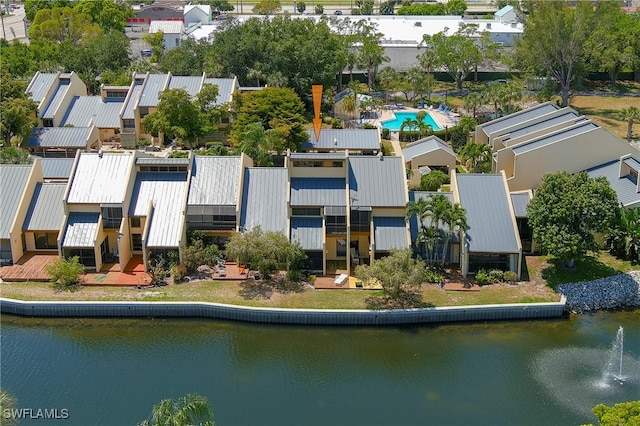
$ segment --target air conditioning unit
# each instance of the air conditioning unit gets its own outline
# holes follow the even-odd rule
[[[491,29],[491,23],[487,23],[486,25],[486,29]]]

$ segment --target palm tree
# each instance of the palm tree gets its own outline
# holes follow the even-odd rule
[[[170,399],[164,399],[158,405],[154,405],[150,418],[140,423],[139,426],[185,426],[190,425],[211,426],[215,425],[213,413],[211,406],[206,398],[197,394],[188,394],[177,401]]]
[[[270,152],[274,149],[275,135],[273,129],[265,131],[261,122],[255,122],[247,125],[240,136],[238,150],[246,154],[254,160],[256,166],[273,166],[273,160]]]
[[[618,225],[610,233],[608,237],[608,243],[610,246],[610,250],[614,255],[628,259],[636,262],[640,261],[640,208],[633,208],[627,209],[619,208],[619,218]]]
[[[468,111],[472,111],[473,118],[476,118],[477,109],[484,104],[483,97],[478,93],[470,93],[465,97],[464,102],[464,108]]]
[[[385,67],[378,73],[377,78],[385,91],[385,103],[388,104],[389,102],[389,94],[391,90],[393,83],[397,79],[398,73],[394,68],[390,67]]]
[[[433,259],[437,262],[438,258],[438,241],[440,240],[443,233],[441,226],[441,222],[447,217],[452,202],[443,194],[435,194],[430,198],[428,203],[429,207],[432,231],[431,236],[436,239],[434,241]]]
[[[511,112],[512,103],[517,103],[522,99],[523,95],[523,90],[521,86],[517,82],[513,81],[509,81],[506,85],[502,85],[503,87],[501,91],[505,100],[507,104],[507,114],[510,114]]]
[[[620,119],[627,122],[627,140],[631,141],[632,137],[632,131],[634,122],[640,122],[640,109],[631,105],[630,107],[620,110],[619,115]]]
[[[466,216],[466,211],[459,203],[451,204],[450,208],[447,212],[443,220],[448,226],[448,230],[445,241],[442,262],[443,267],[447,254],[448,246],[455,232],[466,231],[468,227]]]
[[[430,208],[428,200],[423,198],[421,198],[415,201],[409,201],[406,206],[405,220],[408,222],[411,218],[415,216],[418,223],[419,229],[418,235],[426,235],[426,231],[425,220],[430,217]],[[424,242],[421,238],[417,238],[415,243],[419,248],[423,245],[420,243]]]
[[[461,157],[468,169],[470,168],[472,172],[477,173],[480,169],[480,165],[491,159],[492,152],[491,148],[488,144],[480,143],[469,143],[464,146],[460,152]]]
[[[411,141],[415,140],[414,139],[414,129],[418,129],[419,127],[419,122],[416,120],[412,119],[408,116],[403,122],[400,127],[400,132],[403,132],[406,128],[410,129],[408,131],[409,134],[408,139]]]
[[[425,175],[421,176],[420,183],[420,189],[426,191],[436,191],[444,184],[449,182],[449,176],[441,170],[436,169]]]
[[[9,426],[17,424],[17,420],[12,416],[4,416],[4,413],[10,413],[16,406],[16,401],[14,397],[4,390],[0,390],[0,406],[2,410],[2,415],[0,424]]]

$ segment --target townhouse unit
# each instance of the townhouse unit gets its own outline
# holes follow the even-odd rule
[[[457,157],[454,151],[442,140],[436,136],[433,135],[410,143],[402,150],[402,154],[407,172],[410,186],[415,187],[419,186],[422,177],[434,170],[439,170],[449,175],[452,170],[455,170],[457,162]]]
[[[544,103],[478,126],[475,132],[475,142],[490,144],[493,150],[493,172],[504,171],[511,191],[520,191],[538,188],[545,174],[561,171],[572,173],[579,172],[606,162],[617,160],[622,156],[638,151],[631,145],[570,108],[560,108],[550,103]]]
[[[301,151],[306,152],[313,152],[324,153],[342,151],[348,151],[352,154],[375,155],[381,151],[381,137],[379,129],[322,129],[317,139],[314,130],[307,130],[308,140],[301,146]]]
[[[38,105],[37,119],[38,125],[29,139],[25,144],[35,156],[59,156],[74,157],[76,150],[98,151],[104,142],[130,149],[135,148],[140,138],[144,138],[159,144],[163,142],[161,137],[156,140],[144,131],[141,120],[148,114],[156,111],[161,93],[165,90],[179,88],[185,90],[194,98],[207,83],[218,87],[218,96],[214,103],[219,106],[229,104],[239,86],[236,78],[207,78],[204,74],[200,76],[174,76],[170,74],[149,74],[133,73],[131,85],[125,86],[101,86],[99,95],[87,97],[87,88],[76,73],[43,73],[37,72],[32,79],[26,91]],[[222,131],[229,125],[230,117],[224,113],[218,126]],[[223,140],[224,134],[218,133],[212,136],[218,140]],[[77,130],[60,130],[64,128]]]
[[[628,209],[640,207],[640,187],[638,184],[638,175],[640,172],[640,153],[637,152],[633,154],[623,155],[618,159],[595,166],[586,170],[590,177],[602,177],[606,178],[610,185],[616,192],[618,201],[622,207]]]

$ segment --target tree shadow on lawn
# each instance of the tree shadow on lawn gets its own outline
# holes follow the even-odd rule
[[[583,259],[575,262],[575,268],[569,269],[560,261],[556,259],[549,259],[548,262],[551,265],[541,270],[541,276],[547,283],[549,287],[555,290],[558,285],[562,284],[586,281],[590,281],[618,274],[622,272],[600,261],[596,257],[588,256]]]

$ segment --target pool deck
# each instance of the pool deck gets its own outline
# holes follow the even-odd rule
[[[395,111],[402,112],[409,112],[416,113],[420,111],[425,111],[429,113],[436,123],[441,129],[449,128],[456,125],[459,117],[459,114],[452,112],[445,112],[436,108],[431,107],[431,106],[423,108],[403,107],[399,108],[395,107],[391,109],[387,106],[381,110],[380,117],[372,120],[364,120],[364,121],[382,128],[385,121],[396,119]]]

